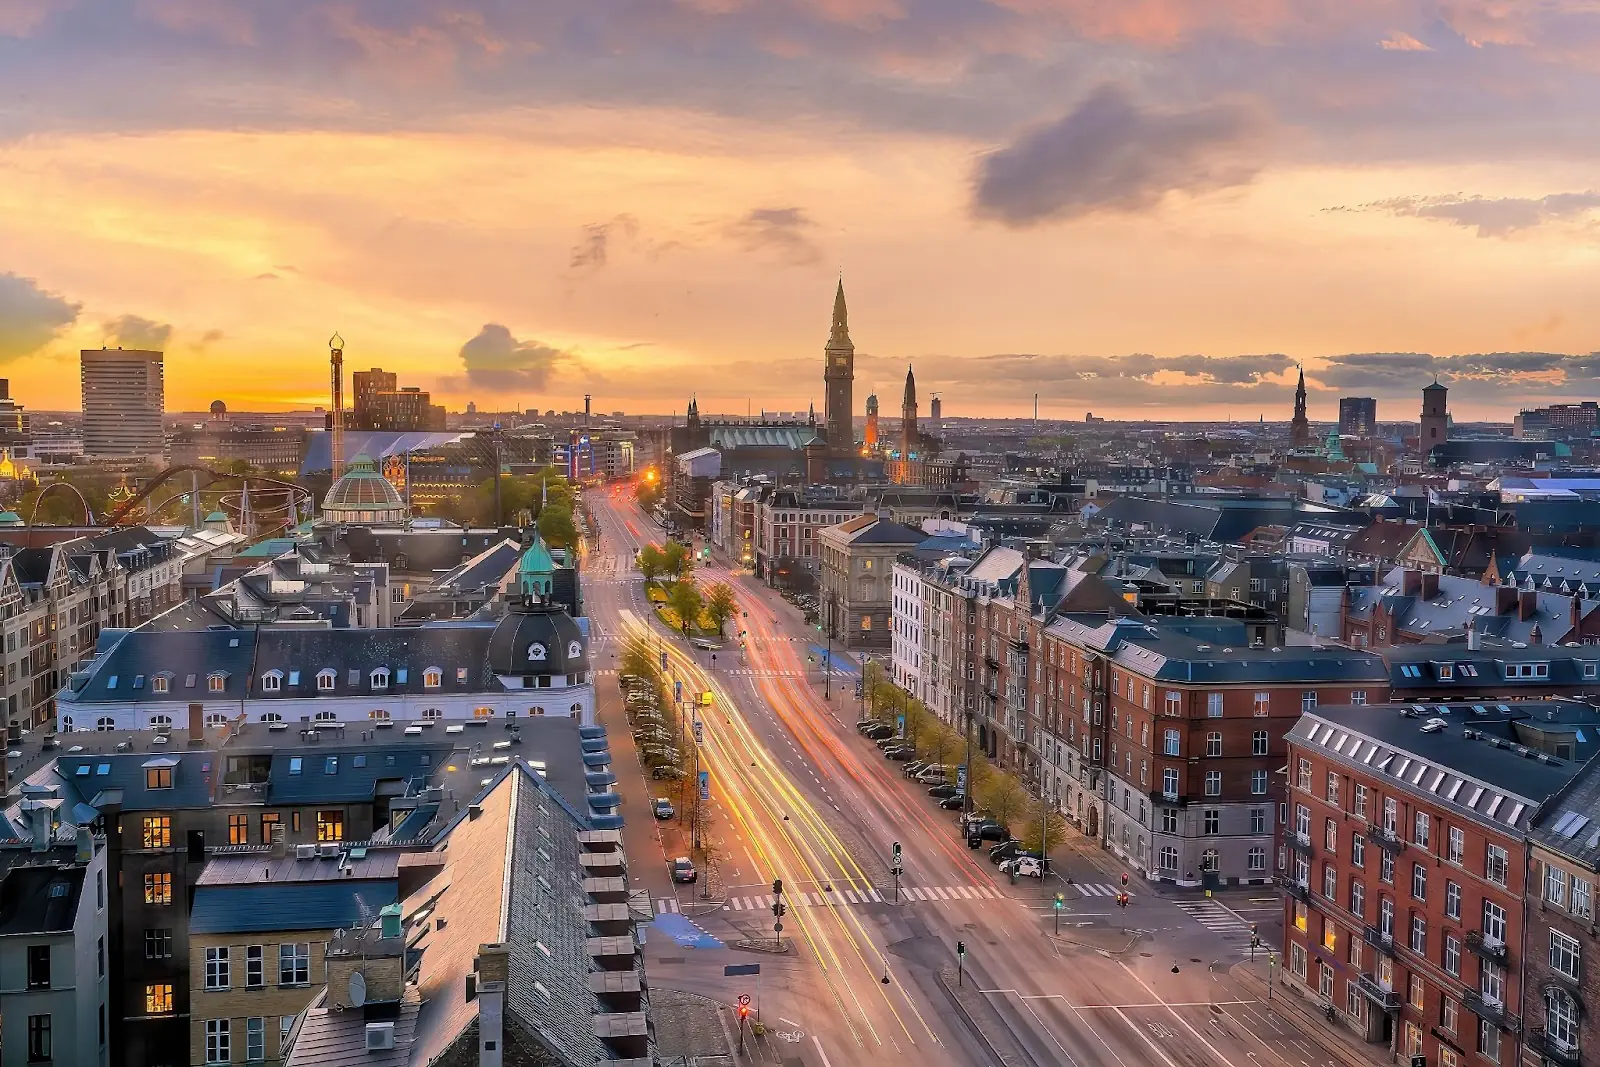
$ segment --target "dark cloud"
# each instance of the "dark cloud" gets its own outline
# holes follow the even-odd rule
[[[57,294],[46,291],[33,279],[9,273],[0,273],[0,364],[35,352],[77,320],[81,305],[69,301]]]
[[[160,351],[164,350],[173,332],[171,324],[160,323],[132,314],[125,314],[102,324],[104,345],[117,347]]]
[[[569,353],[535,340],[518,341],[506,326],[494,322],[484,325],[478,334],[462,346],[459,354],[467,383],[473,386],[509,391],[526,390],[541,391],[546,388],[552,371],[558,364],[570,358]]]
[[[192,351],[200,352],[205,350],[215,343],[224,339],[226,335],[221,329],[208,329],[200,337],[190,342],[189,347]]]
[[[1354,208],[1333,208],[1329,211],[1369,211],[1445,222],[1467,228],[1475,228],[1479,237],[1505,237],[1517,231],[1536,227],[1546,223],[1582,217],[1600,206],[1600,191],[1553,194],[1538,198],[1468,196],[1457,194],[1434,196],[1405,196],[1370,202]]]
[[[790,265],[804,265],[814,263],[820,258],[821,252],[808,235],[817,226],[800,207],[755,208],[729,226],[729,235],[748,252],[765,252]]]
[[[1160,110],[1141,107],[1119,86],[1105,84],[1060,120],[1028,131],[1010,145],[981,159],[972,189],[974,214],[1015,226],[1076,217],[1101,210],[1136,211],[1150,209],[1172,192],[1196,194],[1249,183],[1262,166],[1258,149],[1267,124],[1260,110],[1237,103],[1208,104],[1184,110]]]
[[[591,224],[584,227],[579,241],[572,249],[568,268],[575,271],[598,270],[607,264],[610,246],[614,238],[632,238],[637,234],[638,226],[636,218],[628,214],[621,214],[606,222]]]
[[[1600,353],[1577,355],[1535,351],[1474,353],[1439,356],[1423,353],[1359,353],[1330,356],[1313,372],[1315,380],[1326,388],[1342,392],[1411,397],[1436,377],[1458,395],[1510,403],[1521,397],[1539,398],[1565,394],[1591,396],[1600,377]]]

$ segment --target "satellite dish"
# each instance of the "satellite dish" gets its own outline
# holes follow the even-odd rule
[[[359,1008],[364,1005],[367,993],[367,986],[364,976],[360,971],[352,972],[349,982],[349,1001],[351,1006]]]

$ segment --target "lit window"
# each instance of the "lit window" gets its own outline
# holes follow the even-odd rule
[[[144,889],[144,902],[149,905],[170,905],[172,901],[172,875],[166,871],[157,873],[147,873],[143,875]]]
[[[173,986],[169,984],[146,984],[145,989],[145,1013],[151,1015],[171,1014],[173,1010]]]
[[[215,693],[225,692],[227,677],[225,673],[217,672],[208,675],[207,680],[208,691]]]
[[[143,832],[142,839],[144,848],[165,848],[171,846],[171,816],[159,815],[143,817]]]

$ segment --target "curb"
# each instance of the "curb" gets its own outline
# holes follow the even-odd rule
[[[1383,1059],[1365,1057],[1352,1047],[1341,1029],[1331,1033],[1325,1020],[1307,1011],[1299,995],[1292,993],[1287,986],[1280,984],[1274,987],[1278,994],[1268,1001],[1263,997],[1258,1003],[1280,1005],[1302,1019],[1302,1028],[1308,1039],[1330,1056],[1338,1059],[1349,1067],[1373,1067],[1388,1060],[1387,1046],[1373,1046],[1382,1049]],[[1267,986],[1266,981],[1250,971],[1247,963],[1241,963],[1228,970],[1229,975],[1244,984],[1259,988],[1265,993]]]
[[[763,939],[761,940],[737,940],[725,942],[728,946],[735,949],[773,955],[793,955],[793,940],[785,941],[779,946],[770,941]]]
[[[1004,1064],[1008,1062],[950,986],[945,972],[943,968],[935,973],[940,987],[966,1028],[978,1041],[993,1059],[996,1064]]]

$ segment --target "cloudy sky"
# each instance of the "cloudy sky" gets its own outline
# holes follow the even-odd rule
[[[323,402],[327,337],[341,331],[351,366],[381,365],[459,405],[571,407],[592,391],[601,410],[667,410],[697,391],[704,411],[799,407],[821,398],[821,358],[836,275],[843,270],[858,353],[858,400],[875,387],[893,412],[907,362],[952,415],[1024,413],[1037,391],[1044,415],[1286,417],[1296,362],[1306,366],[1314,417],[1332,418],[1341,393],[1378,395],[1381,417],[1414,416],[1419,388],[1438,373],[1459,416],[1509,418],[1518,404],[1593,397],[1600,374],[1600,137],[1600,3],[1590,0],[384,0],[0,0],[0,371],[30,408],[75,407],[79,347],[161,345],[168,354],[168,408],[272,408]]]

